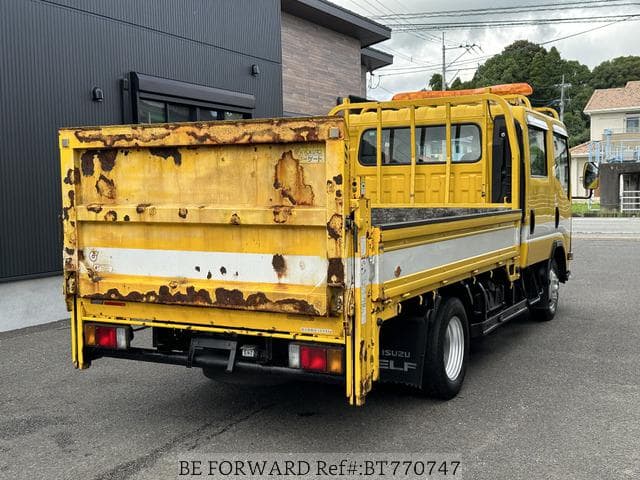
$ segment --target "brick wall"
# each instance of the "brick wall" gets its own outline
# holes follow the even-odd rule
[[[358,40],[282,12],[282,19],[283,106],[285,115],[323,115],[336,105],[336,98],[340,96],[355,95],[362,95],[364,88],[361,71],[361,48]]]

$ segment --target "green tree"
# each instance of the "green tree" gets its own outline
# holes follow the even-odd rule
[[[449,89],[456,90],[461,89],[463,84],[459,77],[456,77],[453,81],[449,87]]]
[[[594,68],[591,76],[590,83],[591,87],[598,89],[622,87],[630,80],[640,80],[640,57],[636,56],[625,56],[616,58],[603,62]]]
[[[479,67],[472,80],[463,84],[463,88],[478,87],[504,83],[526,82],[533,86],[534,93],[529,97],[534,106],[550,106],[558,110],[560,105],[560,90],[558,86],[561,82],[564,74],[565,82],[571,83],[571,87],[565,90],[565,119],[571,138],[572,146],[588,138],[588,118],[582,111],[592,92],[589,68],[576,61],[563,59],[557,49],[553,47],[548,50],[541,46],[524,40],[519,40],[506,47],[502,53],[491,58]]]
[[[438,73],[434,73],[436,74],[433,74],[429,82],[429,87],[433,90],[442,90],[442,75]]]

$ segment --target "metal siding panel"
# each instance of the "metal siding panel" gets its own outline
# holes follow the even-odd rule
[[[140,0],[132,10],[127,0],[84,2],[68,0],[0,3],[0,57],[3,67],[0,71],[0,101],[5,113],[0,116],[0,259],[0,279],[61,271],[59,222],[57,218],[61,210],[57,129],[64,126],[117,124],[122,122],[120,79],[130,70],[171,79],[252,94],[256,97],[255,117],[278,116],[282,114],[282,85],[280,55],[280,13],[278,0],[256,2],[240,1],[182,0]],[[109,14],[114,20],[55,5],[56,1]],[[105,102],[91,102],[91,88],[99,85],[105,92]],[[250,65],[257,62],[262,73],[257,77],[250,76]],[[127,23],[122,20],[170,32],[162,33]]]

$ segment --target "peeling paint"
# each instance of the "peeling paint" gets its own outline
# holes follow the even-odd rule
[[[344,283],[344,266],[342,258],[329,258],[329,263],[327,273],[327,277],[331,286],[342,286]]]
[[[274,254],[272,260],[272,264],[273,268],[277,275],[279,280],[280,280],[287,275],[287,265],[284,257],[280,254]]]
[[[180,166],[182,162],[182,156],[178,148],[153,147],[149,149],[150,154],[156,156],[160,157],[164,159],[172,158],[175,165]]]
[[[339,214],[334,214],[332,216],[327,224],[327,232],[330,238],[337,240],[342,237],[343,216]]]
[[[287,221],[292,214],[293,210],[291,207],[283,206],[273,206],[273,211],[274,223],[282,224],[287,222]]]
[[[116,189],[114,181],[101,174],[95,185],[96,190],[100,196],[111,199],[116,199]]]
[[[281,201],[288,201],[292,205],[313,205],[314,201],[314,193],[311,185],[305,183],[304,170],[298,159],[294,158],[291,150],[284,153],[275,166],[274,187],[280,195]]]

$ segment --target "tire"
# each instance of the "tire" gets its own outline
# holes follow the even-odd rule
[[[464,381],[469,353],[469,329],[466,311],[461,301],[453,296],[443,300],[435,314],[434,320],[428,332],[424,366],[423,371],[422,392],[431,397],[446,400],[453,398],[458,394]]]
[[[557,311],[559,300],[559,285],[560,285],[557,262],[552,258],[548,263],[546,268],[543,273],[542,280],[544,287],[539,303],[533,307],[532,312],[534,318],[539,321],[549,321],[553,319]]]

